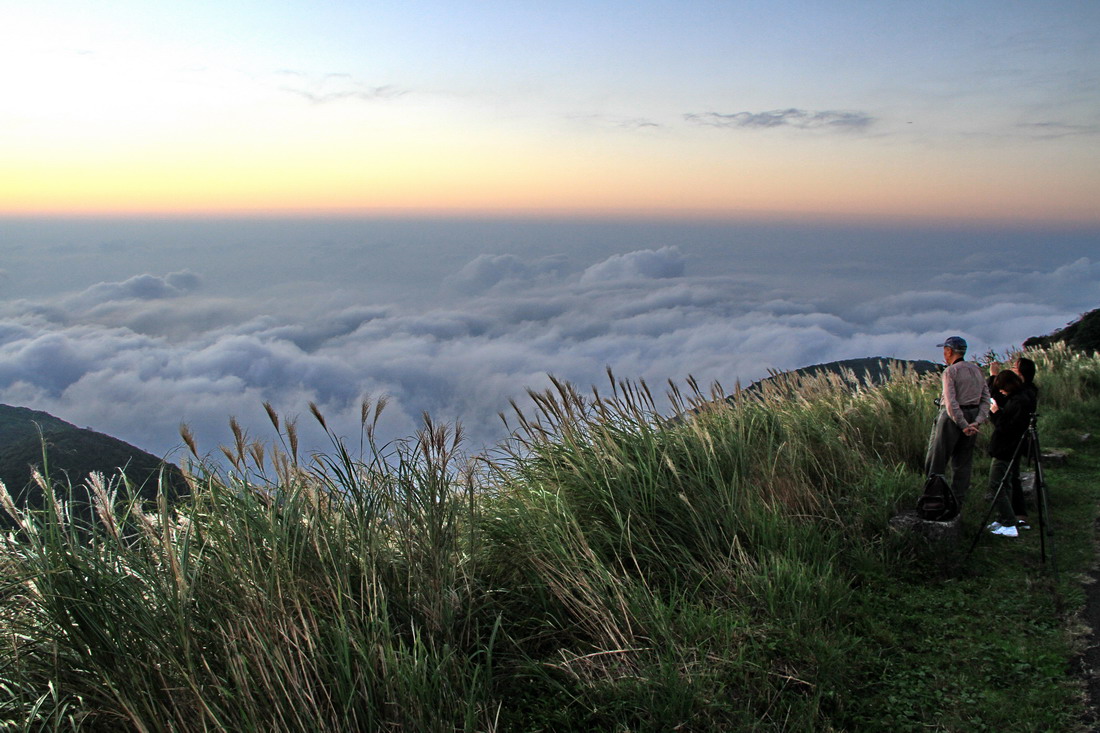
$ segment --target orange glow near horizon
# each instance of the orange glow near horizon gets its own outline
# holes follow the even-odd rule
[[[605,190],[576,188],[566,194],[502,188],[467,191],[446,186],[396,187],[380,190],[365,185],[350,192],[331,191],[322,186],[275,190],[233,185],[232,179],[190,190],[178,182],[142,182],[106,189],[102,185],[83,188],[77,180],[38,189],[25,186],[15,194],[0,187],[0,216],[95,216],[299,216],[348,215],[419,216],[588,217],[678,219],[724,219],[763,218],[931,222],[988,222],[1085,226],[1100,224],[1100,213],[1086,202],[1066,202],[1058,207],[1009,198],[988,201],[960,196],[918,201],[906,195],[875,192],[837,196],[825,192],[793,202],[736,191],[726,196],[704,195],[687,202],[682,191],[656,191],[613,196]],[[422,195],[433,188],[434,197]]]
[[[354,147],[346,139],[333,146],[287,146],[272,156],[272,140],[232,148],[196,145],[170,156],[150,145],[143,157],[108,148],[97,154],[14,160],[0,180],[0,216],[75,215],[89,216],[324,215],[627,217],[678,219],[802,218],[880,221],[985,221],[1026,224],[1100,225],[1088,172],[1061,168],[1057,176],[1014,178],[1010,165],[981,159],[959,169],[907,156],[861,158],[843,146],[827,155],[775,146],[714,157],[701,145],[631,156],[613,147],[582,146],[572,150],[558,141],[539,153],[529,140],[468,141],[442,140],[428,147],[401,140]]]

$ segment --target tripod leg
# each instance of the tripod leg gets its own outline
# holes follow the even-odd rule
[[[1050,558],[1052,571],[1057,575],[1057,569],[1054,556],[1053,533],[1049,525],[1049,513],[1048,498],[1041,458],[1041,451],[1037,432],[1034,421],[1029,429],[1031,458],[1034,466],[1036,501],[1039,513],[1041,557],[1045,565],[1047,557],[1047,541],[1050,540]]]
[[[969,559],[975,549],[982,534],[985,530],[994,511],[998,503],[1005,491],[1005,488],[1010,479],[1012,465],[1017,459],[1019,447],[1018,445],[1017,452],[1001,477],[985,515],[975,533],[970,547],[966,555],[966,559]]]

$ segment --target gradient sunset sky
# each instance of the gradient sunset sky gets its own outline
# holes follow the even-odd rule
[[[1100,7],[1096,0],[925,2],[816,1],[632,2],[302,2],[56,2],[4,3],[0,60],[5,70],[0,108],[0,214],[238,213],[577,214],[818,217],[1095,224],[1100,222]]]

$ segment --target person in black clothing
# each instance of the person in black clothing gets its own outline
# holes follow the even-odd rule
[[[1018,357],[1014,371],[1020,376],[1023,381],[1022,389],[1030,394],[1033,402],[1037,404],[1038,396],[1038,388],[1034,383],[1036,368],[1035,362],[1025,357]]]
[[[1037,402],[1038,388],[1034,383],[1034,379],[1036,372],[1036,366],[1034,361],[1026,357],[1020,356],[1011,368],[1021,378],[1023,383],[1022,388],[1033,396],[1033,401]],[[994,360],[990,365],[990,376],[987,381],[994,401],[999,404],[1006,398],[993,390],[993,381],[1001,369],[1001,365]]]
[[[1022,380],[1021,390],[1031,400],[1033,413],[1037,408],[1038,398],[1038,388],[1034,383],[1036,368],[1035,362],[1029,358],[1021,356],[1016,361],[1012,368]],[[1009,487],[1012,505],[1017,519],[1017,526],[1021,529],[1030,529],[1028,518],[1027,505],[1017,467],[1016,471],[1011,475]],[[990,366],[990,376],[988,380],[989,390],[996,405],[1000,408],[1008,398],[995,389],[993,383],[1001,368],[997,362],[993,362]],[[1021,456],[1027,455],[1029,446],[1026,442],[1021,451]]]
[[[987,527],[995,534],[1010,537],[1018,537],[1018,521],[1008,489],[1019,482],[1019,466],[1022,455],[1022,443],[1036,405],[1030,390],[1025,389],[1023,380],[1015,371],[1001,371],[994,378],[991,393],[995,395],[991,418],[994,428],[989,445],[989,452],[992,458],[990,473],[990,492],[997,492],[996,505],[1000,518]]]

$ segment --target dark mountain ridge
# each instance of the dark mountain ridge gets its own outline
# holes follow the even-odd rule
[[[1084,313],[1080,318],[1045,336],[1030,337],[1022,344],[1026,348],[1046,348],[1056,343],[1064,343],[1072,349],[1088,353],[1100,352],[1100,308]]]
[[[744,399],[761,399],[770,394],[785,397],[795,397],[800,390],[804,389],[806,380],[825,375],[833,375],[852,390],[882,384],[900,373],[921,375],[940,372],[944,366],[925,360],[903,360],[876,356],[841,360],[817,364],[787,371],[770,370],[770,376],[759,380],[725,397],[723,401],[731,404]],[[687,418],[724,402],[719,400],[713,403],[698,405],[670,418],[669,424],[678,424]]]
[[[178,467],[123,441],[89,429],[79,428],[45,412],[0,404],[0,477],[18,504],[39,509],[44,501],[42,489],[32,478],[32,469],[37,469],[55,486],[73,488],[69,498],[77,505],[88,505],[90,491],[83,485],[91,472],[99,472],[110,478],[123,472],[139,496],[146,499],[155,498],[161,477],[172,499],[187,494],[187,483]]]
[[[942,371],[943,366],[927,360],[902,360],[879,356],[834,361],[812,365],[784,372],[772,371],[770,376],[752,383],[741,391],[741,395],[761,393],[771,388],[787,390],[797,390],[798,381],[828,374],[836,375],[852,389],[882,384],[902,369],[920,375]],[[735,399],[737,395],[731,395],[726,399]]]

